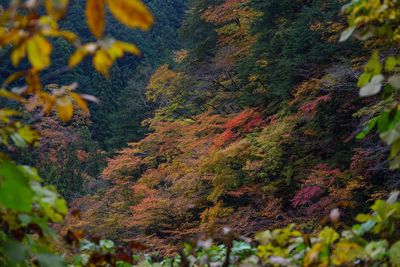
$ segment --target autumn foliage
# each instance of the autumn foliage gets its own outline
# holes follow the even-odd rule
[[[142,123],[147,131],[143,138],[129,143],[123,148],[110,152],[107,164],[96,183],[96,190],[73,201],[70,206],[80,210],[80,218],[69,215],[62,231],[82,228],[92,234],[99,230],[106,237],[125,243],[141,241],[150,250],[167,254],[176,251],[175,245],[189,238],[222,231],[227,225],[240,236],[247,236],[267,228],[289,226],[283,230],[276,230],[275,235],[288,232],[300,235],[289,225],[296,222],[306,234],[320,232],[333,210],[338,211],[346,223],[356,211],[365,209],[367,203],[387,195],[387,189],[398,186],[398,178],[387,167],[385,146],[376,142],[378,136],[371,136],[361,141],[354,139],[362,124],[392,105],[375,99],[361,101],[353,88],[362,56],[343,60],[348,51],[341,53],[336,42],[344,25],[338,14],[340,1],[276,1],[224,0],[217,3],[205,1],[193,1],[183,24],[183,32],[190,31],[195,43],[189,39],[183,48],[174,52],[174,62],[160,64],[149,78],[144,96],[153,113]],[[101,73],[107,76],[110,64],[125,52],[138,53],[133,46],[114,41],[106,50],[102,43],[96,43],[96,49],[90,53],[84,45],[75,52],[77,62],[94,53],[94,64]],[[105,6],[126,24],[126,14],[120,1],[114,3],[110,0],[98,5],[93,1],[87,2],[100,12],[97,17],[87,13],[90,20],[89,28],[96,38],[103,38],[104,26],[95,22],[102,17]],[[140,22],[130,26],[146,29],[152,22],[145,9],[138,5]],[[259,257],[270,265],[269,255],[271,247],[260,248]],[[383,67],[377,63],[379,56],[366,66],[367,71],[381,71]],[[331,248],[322,242],[314,248],[317,254]],[[399,118],[384,111],[381,120]],[[367,103],[373,106],[373,112],[360,108]],[[289,253],[283,244],[277,251],[282,254]],[[88,158],[84,151],[79,151],[79,158]]]

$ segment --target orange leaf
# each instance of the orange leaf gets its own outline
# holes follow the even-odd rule
[[[87,0],[86,9],[86,16],[88,25],[90,30],[96,38],[101,38],[104,32],[105,18],[105,11],[104,6],[105,4],[105,0]]]
[[[41,103],[40,103],[42,106],[42,110],[43,114],[48,115],[51,111],[53,107],[54,103],[56,100],[56,96],[47,94],[48,93],[45,93],[40,95]],[[31,109],[34,110],[34,109],[35,108]]]
[[[139,0],[107,0],[108,7],[113,15],[122,23],[129,27],[134,28],[138,28],[142,30],[147,30],[151,27],[154,22],[154,18],[149,10],[143,2]]]

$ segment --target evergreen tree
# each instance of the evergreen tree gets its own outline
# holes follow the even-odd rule
[[[321,64],[329,64],[350,51],[356,53],[357,49],[344,49],[344,45],[337,42],[338,32],[333,31],[334,23],[341,23],[339,15],[341,4],[337,1],[332,0],[326,1],[308,1],[273,0],[269,1],[253,1],[254,8],[258,10],[263,14],[253,26],[253,31],[258,34],[258,41],[254,47],[252,56],[243,61],[239,69],[245,82],[250,73],[257,73],[262,83],[268,87],[270,98],[287,99],[294,86],[303,80],[310,78],[314,72],[319,69]],[[266,62],[264,65],[259,62]]]
[[[105,142],[108,148],[116,148],[124,146],[128,142],[137,141],[144,137],[146,129],[142,127],[142,122],[145,118],[149,117],[153,108],[146,102],[145,93],[145,88],[152,70],[151,66],[145,66],[138,69],[133,79],[129,80],[127,85],[118,96],[117,101],[118,105],[115,111],[107,116],[110,125],[109,129],[111,133],[109,138]]]
[[[185,18],[182,26],[180,29],[180,37],[184,40],[185,44],[191,51],[191,56],[193,61],[201,61],[209,57],[213,56],[216,50],[217,35],[215,31],[215,27],[210,23],[205,22],[201,17],[202,13],[208,6],[212,4],[216,4],[216,1],[210,0],[190,0],[188,6],[188,13]]]

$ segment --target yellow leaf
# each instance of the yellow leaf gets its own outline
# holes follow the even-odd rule
[[[147,30],[153,25],[154,19],[151,13],[142,1],[138,0],[107,0],[108,7],[113,15],[122,23],[129,27],[134,28],[138,28],[142,30]]]
[[[24,40],[19,46],[15,47],[11,54],[11,59],[13,66],[18,66],[20,62],[26,55],[27,44]]]
[[[121,47],[116,45],[116,42],[114,42],[112,46],[107,49],[107,52],[113,61],[114,60],[120,58],[124,55],[124,51]]]
[[[6,98],[20,102],[25,102],[25,99],[22,97],[9,91],[4,89],[0,89],[0,97]]]
[[[97,51],[93,59],[93,64],[96,70],[102,74],[107,77],[109,77],[109,70],[111,67],[113,63],[113,61],[109,54],[108,55],[107,51],[101,49]]]
[[[19,42],[23,36],[21,35],[21,31],[18,29],[13,29],[8,32],[2,33],[0,36],[0,46],[2,46],[10,44],[14,44]]]
[[[63,98],[58,98],[56,101],[56,109],[57,115],[62,121],[66,122],[70,121],[73,115],[74,108],[72,103],[70,99],[67,97],[61,97]]]
[[[15,116],[20,116],[21,114],[20,112],[12,109],[4,108],[2,109],[0,109],[0,120],[6,120],[10,117]]]
[[[40,137],[39,133],[35,130],[28,126],[25,125],[18,129],[18,133],[24,140],[26,142],[31,145],[36,146],[38,143]]]
[[[45,0],[45,4],[47,12],[50,16],[57,20],[63,18],[67,10],[69,0]]]
[[[38,70],[42,70],[49,66],[50,64],[50,57],[52,49],[51,45],[45,38],[40,35],[35,35],[27,40],[27,46],[28,56],[29,60],[34,68]]]
[[[342,241],[344,242],[339,242],[336,246],[336,247],[332,254],[332,263],[337,266],[346,266],[346,264],[349,264],[353,262],[362,254],[363,250],[358,244],[347,241]]]
[[[88,55],[88,53],[85,49],[81,48],[78,48],[72,55],[69,60],[69,67],[72,68],[76,66],[80,63],[81,63],[84,58],[84,57]]]
[[[72,68],[76,66],[80,63],[81,63],[84,58],[88,55],[96,51],[97,47],[95,44],[91,43],[90,43],[76,49],[74,53],[72,55],[69,60],[69,67]]]
[[[78,106],[80,108],[87,114],[89,113],[89,109],[88,108],[87,103],[79,94],[71,92],[70,95],[74,100],[75,102]]]
[[[59,37],[63,38],[72,43],[73,42],[77,40],[77,38],[76,34],[70,31],[62,31],[51,29],[45,31],[42,33],[46,36],[57,37]]]
[[[324,229],[319,233],[319,237],[324,243],[329,245],[330,244],[334,243],[340,236],[339,235],[333,228],[329,227],[324,227]]]
[[[105,0],[87,0],[86,9],[85,13],[86,13],[87,22],[90,30],[96,38],[101,38],[104,32],[105,18],[105,11],[104,7],[105,3]]]
[[[137,56],[141,56],[139,55],[141,54],[139,49],[136,45],[129,43],[118,41],[117,40],[114,44],[114,46],[121,48],[124,52],[130,53]]]
[[[54,30],[58,29],[58,24],[57,22],[53,17],[49,16],[40,16],[38,20],[39,23],[38,23],[42,33],[48,31],[50,28],[50,30]]]
[[[322,243],[317,243],[313,245],[313,246],[307,253],[305,256],[304,261],[304,267],[319,266],[324,266],[320,261],[320,254],[325,247],[326,246]]]

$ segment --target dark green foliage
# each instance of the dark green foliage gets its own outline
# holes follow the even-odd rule
[[[116,102],[120,104],[116,105],[116,110],[107,116],[109,122],[108,129],[111,134],[109,138],[105,141],[106,145],[111,148],[116,148],[124,146],[129,142],[137,141],[144,137],[146,130],[142,125],[142,121],[150,116],[152,110],[153,110],[152,106],[147,103],[145,98],[144,91],[152,69],[150,66],[142,66],[138,68],[134,78],[129,80],[126,86],[119,95]]]
[[[198,61],[202,61],[208,57],[213,56],[216,50],[217,35],[215,29],[213,25],[204,21],[201,16],[203,11],[212,4],[216,4],[221,1],[205,0],[207,1],[190,0],[188,6],[188,13],[184,20],[182,27],[180,29],[180,34],[185,43],[186,47],[190,48],[191,52],[191,60],[195,62]]]
[[[72,200],[82,194],[83,184],[82,170],[80,168],[80,161],[76,158],[75,151],[73,147],[61,147],[56,156],[57,158],[57,162],[55,162],[47,157],[48,158],[44,158],[43,164],[39,170],[46,184],[54,185],[57,189],[60,194],[68,200]]]
[[[308,1],[274,0],[270,1],[254,1],[254,7],[264,13],[254,26],[252,30],[260,36],[254,48],[252,57],[245,59],[239,69],[244,81],[250,73],[256,73],[260,74],[260,79],[268,88],[270,97],[277,97],[281,99],[285,99],[289,97],[291,91],[295,85],[317,73],[320,65],[328,64],[336,60],[346,52],[343,45],[336,42],[338,38],[333,37],[333,41],[328,42],[322,38],[327,29],[317,30],[312,30],[310,26],[314,23],[340,22],[338,14],[340,10],[341,4],[334,0],[326,1]],[[257,64],[260,60],[264,60],[268,63],[264,65]]]
[[[93,124],[91,129],[94,135],[95,139],[102,143],[107,139],[111,137],[111,131],[110,126],[111,122],[109,116],[117,110],[117,106],[123,103],[118,103],[118,96],[124,85],[123,74],[120,70],[118,66],[114,66],[111,72],[112,79],[108,80],[101,76],[100,74],[94,73],[92,77],[91,82],[96,85],[95,90],[95,95],[99,100],[99,104],[93,104],[91,109]]]

